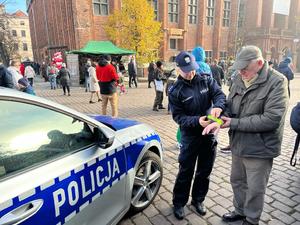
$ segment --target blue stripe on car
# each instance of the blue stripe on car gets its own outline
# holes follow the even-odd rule
[[[141,123],[137,121],[120,118],[113,118],[109,116],[97,115],[89,115],[89,116],[102,123],[114,129],[115,130],[119,130],[123,129],[136,125],[141,124]]]

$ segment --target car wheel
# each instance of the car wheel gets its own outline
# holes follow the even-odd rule
[[[139,165],[135,175],[132,193],[131,201],[131,205],[130,212],[132,213],[136,213],[141,211],[150,205],[156,196],[161,185],[163,174],[163,168],[162,163],[158,155],[148,150],[143,157]]]

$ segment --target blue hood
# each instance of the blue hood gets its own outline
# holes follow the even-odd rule
[[[99,115],[89,115],[89,116],[98,121],[102,123],[116,131],[117,130],[119,130],[127,128],[141,123],[137,121],[120,118],[113,118],[109,116]]]
[[[194,55],[196,61],[199,66],[199,68],[196,72],[199,74],[211,74],[211,70],[209,66],[209,65],[204,62],[206,58],[204,49],[202,47],[198,46],[199,47],[195,47],[192,51],[193,56]]]

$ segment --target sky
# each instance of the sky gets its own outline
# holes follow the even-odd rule
[[[6,8],[6,12],[9,13],[13,13],[19,9],[26,13],[27,13],[26,10],[26,0],[6,0],[6,2],[7,2],[5,6]],[[0,3],[4,1],[5,0],[0,0]]]

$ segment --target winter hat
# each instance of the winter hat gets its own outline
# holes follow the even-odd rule
[[[252,60],[262,57],[262,53],[261,51],[257,46],[249,45],[250,46],[246,46],[242,47],[236,57],[236,60],[233,65],[233,69],[237,70],[241,70],[247,67]]]

